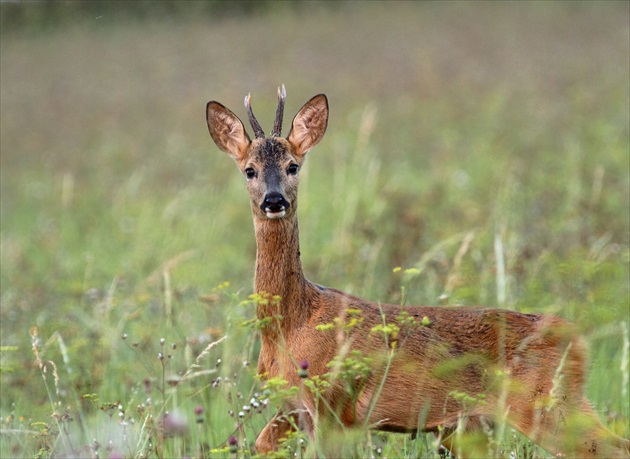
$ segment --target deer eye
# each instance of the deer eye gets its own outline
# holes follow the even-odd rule
[[[247,178],[248,179],[252,179],[256,177],[257,175],[256,171],[252,168],[246,168],[245,170],[245,174]]]
[[[287,173],[290,175],[296,175],[298,172],[299,168],[297,164],[291,164],[287,169]]]

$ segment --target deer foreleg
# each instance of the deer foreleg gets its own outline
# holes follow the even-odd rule
[[[295,432],[297,428],[307,433],[312,439],[314,435],[314,430],[313,421],[310,413],[305,410],[298,410],[287,413],[279,410],[264,428],[259,435],[256,441],[256,447],[259,454],[265,454],[271,451],[277,450],[280,444],[289,437],[291,432]]]

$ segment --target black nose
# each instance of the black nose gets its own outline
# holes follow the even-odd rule
[[[271,192],[265,196],[264,200],[260,207],[263,212],[277,213],[288,209],[290,205],[288,201],[286,201],[282,194],[278,192]]]

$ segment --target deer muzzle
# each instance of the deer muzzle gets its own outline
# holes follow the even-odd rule
[[[284,197],[281,193],[277,192],[269,192],[265,197],[262,204],[260,206],[261,209],[266,215],[269,219],[281,218],[285,216],[290,204]]]

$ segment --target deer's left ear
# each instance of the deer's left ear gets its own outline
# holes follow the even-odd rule
[[[223,105],[217,102],[212,101],[207,104],[206,117],[209,131],[216,145],[222,150],[237,160],[241,159],[246,153],[251,141],[245,130],[243,124],[237,116]]]
[[[293,120],[291,129],[287,137],[287,139],[293,146],[297,155],[302,156],[305,154],[321,140],[325,133],[327,127],[329,112],[327,97],[323,94],[319,94],[310,99],[300,110]]]

